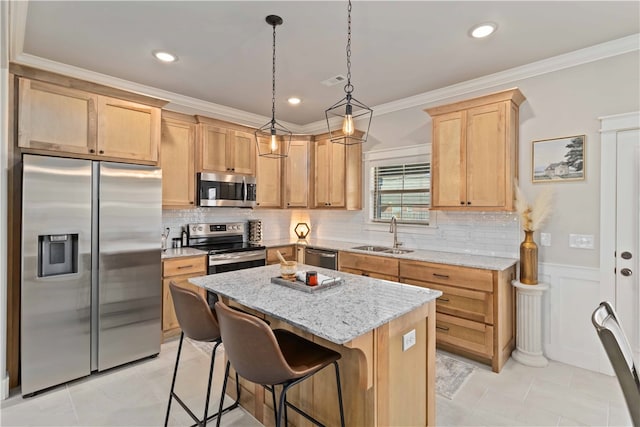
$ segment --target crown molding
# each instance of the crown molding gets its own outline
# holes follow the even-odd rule
[[[9,60],[12,61],[16,57],[23,52],[24,42],[24,38],[26,30],[26,26],[28,9],[28,0],[11,0],[8,2],[9,10],[9,17],[8,21],[9,33]]]
[[[405,109],[424,106],[429,104],[474,92],[561,70],[631,52],[640,50],[640,34],[635,34],[625,37],[535,62],[478,78],[387,103],[373,106],[374,116],[378,116],[391,113]],[[326,122],[318,121],[304,125],[304,132],[312,134],[321,129],[326,128]]]

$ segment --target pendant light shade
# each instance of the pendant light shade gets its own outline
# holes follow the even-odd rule
[[[264,157],[277,159],[287,157],[288,155],[291,142],[292,132],[282,125],[277,122],[275,118],[275,88],[276,44],[276,26],[280,25],[284,22],[281,17],[274,15],[270,15],[265,18],[267,23],[273,27],[272,81],[272,117],[270,121],[255,131],[255,137],[259,156]]]
[[[351,82],[351,12],[352,6],[350,0],[348,1],[348,36],[346,49],[347,63],[347,83],[344,87],[346,96],[326,110],[325,112],[329,137],[332,142],[347,145],[352,145],[364,143],[368,136],[373,110],[361,102],[354,98],[352,94],[354,87]],[[355,125],[356,119],[366,129],[364,132],[356,130]],[[341,126],[336,129],[335,122],[340,120]],[[332,124],[335,126],[332,131]]]

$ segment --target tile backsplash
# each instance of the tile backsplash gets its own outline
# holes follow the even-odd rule
[[[301,210],[222,208],[195,208],[186,210],[163,210],[163,228],[170,227],[170,238],[179,237],[182,229],[187,223],[208,222],[242,222],[252,219],[260,219],[263,224],[263,240],[272,240],[295,238],[293,229],[298,222],[306,222],[311,225],[310,238],[344,241],[359,243],[372,243],[389,246],[393,243],[387,225],[371,225],[366,222],[366,214],[362,211]],[[398,239],[408,248],[435,250],[450,252],[517,258],[521,236],[518,214],[498,212],[485,213],[479,212],[452,212],[438,211],[431,214],[435,216],[435,226],[427,227],[413,227],[402,224],[398,224]]]

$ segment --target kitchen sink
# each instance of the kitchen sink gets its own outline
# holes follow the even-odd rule
[[[370,246],[367,245],[363,246],[353,247],[352,249],[365,251],[376,252],[386,253],[393,254],[404,254],[413,252],[413,250],[403,249],[392,248],[379,246]]]
[[[397,254],[404,254],[413,252],[413,250],[403,249],[398,249],[390,248],[382,252],[386,253]]]
[[[377,246],[372,246],[367,245],[363,246],[353,247],[352,249],[367,251],[378,252],[384,252],[389,250],[392,248]]]

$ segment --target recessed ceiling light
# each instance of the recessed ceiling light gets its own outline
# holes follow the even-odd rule
[[[155,58],[162,62],[167,63],[171,63],[177,61],[178,57],[168,52],[162,51],[153,51],[152,53]]]
[[[469,33],[472,37],[477,38],[483,38],[488,36],[492,34],[497,28],[497,24],[490,22],[477,25],[472,28]]]
[[[288,102],[292,105],[297,105],[301,103],[301,99],[296,97],[290,97],[288,100]]]

